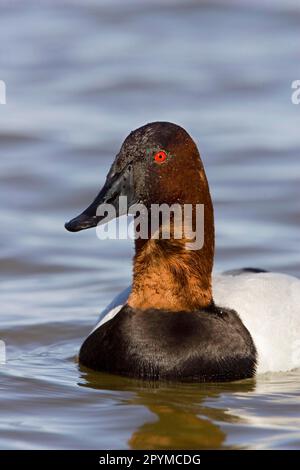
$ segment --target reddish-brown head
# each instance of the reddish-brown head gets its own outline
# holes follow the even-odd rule
[[[204,168],[196,144],[182,127],[168,122],[154,122],[141,127],[130,133],[122,145],[109,172],[104,186],[91,205],[80,215],[66,224],[68,231],[78,231],[95,226],[103,220],[97,214],[97,207],[104,202],[115,205],[117,216],[124,214],[119,207],[119,196],[127,196],[127,209],[134,204],[141,203],[151,212],[151,205],[156,204],[204,205],[204,245],[199,250],[187,253],[185,241],[169,240],[137,240],[136,245],[133,291],[131,298],[131,305],[141,308],[142,305],[167,308],[191,310],[210,303],[212,299],[211,292],[211,276],[214,252],[214,227],[213,208]],[[166,286],[156,287],[160,276],[160,284],[170,283],[170,278],[174,280],[173,293],[170,285],[170,300],[166,301],[167,297]],[[154,303],[150,302],[153,292],[162,291]],[[177,293],[183,290],[186,302],[179,301]],[[132,299],[139,289],[139,302]],[[141,294],[143,289],[148,289],[148,295]]]

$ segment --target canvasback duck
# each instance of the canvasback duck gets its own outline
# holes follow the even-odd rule
[[[270,273],[252,269],[230,272],[212,277],[215,238],[213,206],[204,167],[196,145],[187,132],[179,126],[168,122],[153,122],[133,131],[125,140],[107,176],[105,184],[93,202],[85,211],[65,225],[67,230],[75,232],[97,226],[105,220],[96,210],[101,204],[110,203],[116,208],[116,218],[126,213],[131,205],[142,203],[149,211],[145,217],[150,217],[152,204],[202,205],[204,209],[204,239],[200,248],[191,250],[187,248],[187,240],[183,237],[178,239],[172,230],[169,240],[152,236],[135,239],[135,250],[132,285],[118,296],[102,313],[96,326],[81,346],[79,360],[83,365],[96,370],[151,380],[210,381],[229,381],[253,377],[256,373],[285,370],[300,367],[300,280],[287,275]],[[127,207],[120,209],[119,196],[127,196]]]

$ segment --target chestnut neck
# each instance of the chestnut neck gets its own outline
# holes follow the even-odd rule
[[[193,250],[187,249],[187,240],[172,238],[168,240],[158,239],[137,239],[135,243],[135,249],[132,290],[127,303],[131,308],[144,310],[153,309],[158,309],[170,311],[181,311],[192,312],[209,306],[213,303],[212,292],[212,273],[214,253],[214,226],[213,207],[208,189],[205,199],[200,201],[204,206],[204,243],[201,249]]]

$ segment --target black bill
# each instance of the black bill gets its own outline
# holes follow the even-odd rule
[[[105,215],[99,215],[99,207],[103,204],[111,204],[115,209],[116,217],[127,214],[130,206],[136,202],[134,196],[133,174],[132,165],[128,164],[123,171],[115,174],[112,168],[109,173],[103,188],[89,207],[79,215],[65,224],[66,229],[71,232],[76,232],[97,226],[102,220],[109,221]],[[124,197],[122,205],[120,203],[120,196],[127,196],[127,204],[124,206]],[[111,220],[115,217],[111,217]]]

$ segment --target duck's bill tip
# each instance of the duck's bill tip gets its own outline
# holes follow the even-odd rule
[[[97,225],[97,217],[87,217],[87,216],[83,214],[65,223],[65,229],[70,232],[77,232],[91,228],[96,227]]]

